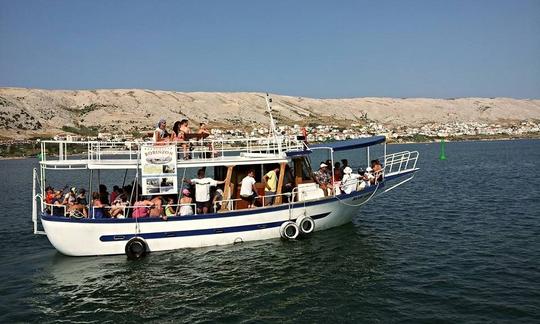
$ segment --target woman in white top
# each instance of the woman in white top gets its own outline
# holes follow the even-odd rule
[[[154,132],[153,137],[153,141],[157,143],[160,142],[167,142],[169,139],[169,135],[167,131],[166,130],[166,122],[164,119],[160,119],[158,123],[157,122],[157,127]]]
[[[190,191],[187,189],[183,189],[182,192],[183,196],[180,200],[180,206],[181,204],[180,211],[179,210],[180,216],[194,215],[193,214],[193,210],[191,205],[192,203],[192,199],[190,196]]]
[[[344,175],[341,181],[341,188],[346,194],[350,194],[353,190],[356,190],[358,182],[358,180],[361,176],[358,174],[353,174],[351,168],[347,166],[343,170]]]

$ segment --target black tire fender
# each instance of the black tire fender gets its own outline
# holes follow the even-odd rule
[[[133,238],[129,240],[126,244],[125,249],[125,253],[127,256],[129,260],[137,260],[142,258],[146,255],[148,251],[148,247],[144,239],[140,237],[133,237]]]

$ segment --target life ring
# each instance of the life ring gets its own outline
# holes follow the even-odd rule
[[[280,233],[281,237],[285,239],[292,240],[296,239],[298,236],[300,231],[299,228],[295,222],[289,221],[285,221],[280,227]]]
[[[146,255],[147,251],[147,246],[146,242],[141,238],[139,237],[135,237],[131,239],[126,243],[125,252],[129,260],[136,260],[140,259]]]
[[[302,216],[298,218],[297,217],[296,224],[300,230],[301,234],[305,235],[309,234],[313,232],[315,228],[315,223],[313,219],[311,217],[307,216]]]

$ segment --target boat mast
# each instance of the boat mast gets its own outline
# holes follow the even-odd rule
[[[275,122],[272,113],[272,108],[271,106],[272,98],[270,98],[268,93],[266,93],[266,100],[267,110],[269,114],[270,120],[270,130],[275,142],[277,143],[277,133],[275,125]]]

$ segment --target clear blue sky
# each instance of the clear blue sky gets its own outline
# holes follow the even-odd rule
[[[137,88],[185,91],[268,91],[274,93],[324,98],[378,96],[403,97],[497,97],[540,98],[540,0],[386,1],[145,1],[54,1],[0,0],[0,86],[28,87],[58,89]]]

